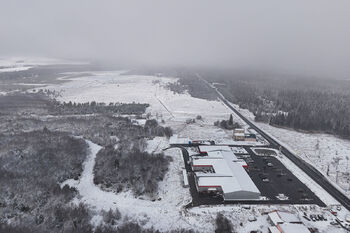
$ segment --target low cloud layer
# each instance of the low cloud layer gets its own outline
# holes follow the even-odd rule
[[[59,0],[54,1],[40,0],[12,1],[1,1],[0,14],[0,54],[6,56],[24,55],[29,56],[42,56],[77,59],[87,59],[135,65],[174,66],[200,66],[222,68],[238,68],[282,70],[333,77],[349,77],[350,71],[350,1],[346,0],[329,1],[319,0],[306,0],[283,1],[279,0],[253,1],[224,0],[220,1],[204,0],[180,0],[176,1],[152,0],[139,1],[129,0],[125,1]]]

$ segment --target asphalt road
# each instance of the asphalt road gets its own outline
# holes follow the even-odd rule
[[[316,169],[311,165],[306,162],[285,148],[281,145],[275,140],[245,117],[238,111],[228,103],[228,102],[217,89],[208,84],[212,88],[216,91],[219,97],[227,107],[228,107],[244,121],[252,128],[255,130],[268,141],[273,148],[277,149],[281,148],[281,152],[288,158],[296,165],[308,175],[334,198],[348,210],[350,211],[350,199],[340,191],[325,177]]]

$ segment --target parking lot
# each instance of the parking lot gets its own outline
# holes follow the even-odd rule
[[[262,196],[266,197],[269,200],[274,203],[303,204],[316,204],[324,207],[324,203],[304,184],[275,157],[273,156],[266,156],[256,155],[248,146],[244,148],[249,154],[237,155],[246,161],[248,165],[249,174],[253,181],[260,191]]]
[[[259,200],[251,200],[223,201],[223,198],[218,196],[207,196],[199,195],[196,189],[193,173],[188,163],[189,157],[187,150],[182,147],[184,156],[185,166],[188,174],[191,196],[192,194],[192,202],[190,206],[206,205],[229,204],[316,204],[320,206],[326,206],[309,188],[298,179],[274,156],[266,156],[256,155],[249,146],[244,146],[244,149],[241,154],[236,154],[237,157],[245,160],[248,165],[249,175],[261,193],[262,198]]]

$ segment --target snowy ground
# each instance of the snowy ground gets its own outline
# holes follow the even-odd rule
[[[161,230],[165,230],[181,228],[195,229],[201,232],[214,232],[215,219],[217,212],[223,212],[225,216],[232,220],[238,232],[248,232],[259,229],[266,233],[269,225],[265,212],[277,209],[284,209],[296,212],[296,206],[252,206],[247,209],[237,206],[198,207],[187,210],[183,208],[191,199],[188,188],[182,188],[182,170],[184,166],[180,149],[169,149],[164,152],[174,159],[164,180],[159,187],[159,195],[161,199],[153,202],[146,199],[135,198],[130,191],[117,194],[110,192],[103,191],[93,184],[93,169],[95,155],[100,148],[95,144],[88,142],[92,152],[84,165],[84,171],[81,178],[78,182],[70,181],[65,182],[77,188],[81,196],[76,202],[84,202],[97,211],[118,208],[123,215],[138,222],[146,228],[151,227]],[[194,98],[187,94],[175,94],[164,87],[166,83],[177,81],[172,78],[135,75],[122,75],[122,71],[115,72],[92,72],[87,76],[74,78],[68,77],[70,81],[60,84],[52,85],[45,87],[62,93],[58,100],[65,101],[84,102],[93,101],[109,103],[110,102],[120,102],[127,103],[134,102],[151,104],[147,111],[160,121],[165,120],[164,125],[172,127],[179,138],[202,139],[214,140],[218,142],[226,143],[232,140],[231,132],[213,126],[214,121],[227,119],[232,111],[219,101],[210,101]],[[155,138],[147,142],[147,151],[152,152],[159,152],[163,149],[168,147],[169,142],[163,138]],[[186,124],[186,119],[195,118],[200,114],[204,120],[198,120],[193,124]],[[330,230],[328,225],[320,226],[321,233]],[[258,220],[250,223],[247,218],[253,214]],[[297,175],[301,180],[304,174],[295,169]],[[100,221],[101,217],[97,215],[94,219],[95,225]],[[330,198],[322,195],[322,199],[334,203]],[[332,227],[331,229],[336,232],[345,232],[340,229]],[[287,164],[291,161],[281,161],[290,167],[294,164]],[[302,182],[311,182],[306,179]],[[237,117],[233,120],[240,121]],[[314,207],[321,211],[319,207]]]
[[[76,188],[81,196],[75,200],[76,203],[83,202],[89,206],[96,210],[102,210],[117,209],[121,212],[123,216],[133,220],[137,222],[146,228],[156,227],[157,229],[165,231],[170,229],[187,228],[194,227],[191,221],[191,217],[187,218],[182,217],[187,213],[183,207],[191,201],[189,190],[182,187],[182,168],[184,168],[181,150],[176,148],[166,150],[165,154],[173,158],[170,168],[164,179],[159,185],[159,196],[161,200],[152,201],[139,198],[135,198],[131,192],[116,193],[104,191],[93,183],[93,169],[97,152],[101,149],[101,147],[87,140],[91,152],[84,164],[84,170],[79,181],[68,180],[61,184],[62,188],[66,184]],[[202,221],[196,223],[198,229],[202,229],[206,223]],[[99,224],[99,217],[95,216],[93,220],[95,224]]]
[[[11,72],[27,70],[34,67],[39,66],[45,65],[66,64],[85,64],[81,62],[76,62],[58,59],[46,58],[34,58],[22,57],[2,58],[0,56],[0,73],[3,72]]]
[[[61,95],[58,99],[62,101],[86,102],[90,101],[103,102],[107,103],[114,102],[130,103],[134,102],[139,103],[149,103],[150,107],[146,110],[155,118],[159,121],[164,120],[166,126],[171,126],[180,137],[188,137],[191,139],[203,139],[214,140],[220,143],[235,143],[232,139],[232,131],[224,130],[214,126],[213,123],[218,120],[228,119],[231,112],[224,104],[218,101],[209,101],[191,97],[188,93],[182,94],[173,93],[164,86],[170,82],[174,82],[178,79],[173,78],[136,75],[122,75],[125,71],[112,71],[110,72],[92,72],[87,76],[73,78],[68,75],[64,78],[70,81],[57,85],[50,85],[44,88],[58,91]],[[200,114],[203,120],[196,120],[196,122],[191,124],[186,124],[186,120],[195,118]],[[73,73],[70,75],[75,75],[80,73]],[[238,117],[235,121],[241,121]]]
[[[181,171],[184,167],[181,150],[176,148],[169,149],[165,151],[166,155],[172,157],[173,161],[167,174],[164,180],[159,186],[159,195],[161,199],[154,202],[140,198],[135,198],[130,192],[116,193],[104,191],[93,183],[93,169],[97,152],[101,149],[101,147],[87,140],[91,152],[85,161],[83,173],[78,181],[72,180],[67,180],[61,184],[62,188],[66,184],[76,188],[79,192],[80,196],[73,201],[77,204],[83,202],[92,208],[96,213],[92,221],[96,225],[100,224],[102,217],[99,211],[102,210],[117,209],[122,213],[123,219],[120,221],[130,220],[135,221],[146,228],[154,228],[163,231],[178,229],[195,229],[201,232],[213,232],[215,228],[215,219],[218,212],[222,213],[226,217],[231,220],[237,232],[248,232],[260,229],[263,232],[267,232],[270,225],[266,213],[279,209],[293,213],[308,226],[313,227],[317,226],[322,232],[327,232],[331,230],[335,232],[345,232],[344,229],[332,227],[328,224],[335,218],[317,206],[301,206],[307,209],[299,212],[298,206],[242,206],[238,205],[232,206],[208,206],[197,207],[190,209],[185,209],[184,206],[191,201],[189,190],[182,187],[182,176]],[[310,222],[300,217],[305,211],[307,214],[320,213],[324,214],[328,217],[328,222]],[[257,220],[249,223],[249,217],[253,217]],[[157,144],[152,142],[151,145]]]
[[[329,166],[329,174],[328,178],[334,183],[336,183],[338,170],[338,180],[337,184],[350,198],[350,144],[350,140],[341,139],[333,135],[318,133],[308,133],[298,132],[293,130],[275,127],[264,123],[256,123],[258,127],[269,133],[280,141],[302,158],[314,166],[327,177],[327,171]],[[253,121],[255,116],[247,110],[240,108],[240,112]],[[234,105],[238,110],[239,106]]]

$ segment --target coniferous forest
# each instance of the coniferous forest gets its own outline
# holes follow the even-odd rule
[[[273,74],[248,72],[231,72],[223,74],[215,74],[207,73],[204,75],[205,79],[214,83],[227,99],[243,108],[249,109],[255,116],[255,121],[263,121],[273,125],[314,132],[324,132],[333,134],[345,138],[350,138],[350,80],[342,79],[326,79]]]

